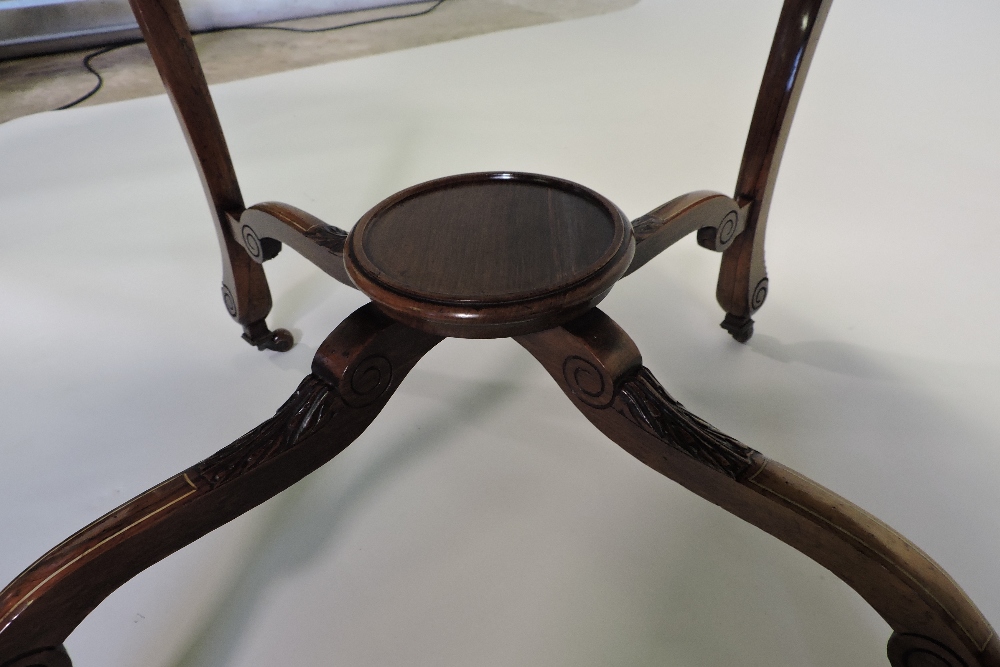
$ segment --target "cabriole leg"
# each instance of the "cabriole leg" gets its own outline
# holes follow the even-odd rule
[[[1000,644],[990,624],[946,572],[906,538],[849,501],[715,429],[668,395],[645,366],[634,343],[610,318],[596,309],[564,326],[516,339],[545,366],[579,410],[611,439],[642,462],[709,501],[773,535],[818,562],[858,592],[889,624],[894,632],[887,648],[893,667],[1000,667]]]
[[[767,296],[769,284],[764,259],[764,242],[768,212],[785,144],[810,63],[832,0],[786,0],[783,6],[762,81],[747,139],[734,197],[742,205],[750,205],[745,229],[723,254],[716,294],[718,302],[727,313],[722,325],[737,341],[746,342],[753,334],[753,315],[763,304]]]
[[[113,591],[150,566],[280,492],[336,456],[366,429],[416,362],[441,339],[395,323],[369,304],[348,317],[324,342],[313,361],[313,371],[274,416],[219,452],[108,513],[44,555],[0,592],[0,667],[69,667],[71,662],[60,645],[85,617]]]
[[[244,329],[243,338],[260,349],[284,351],[292,347],[293,341],[290,333],[282,329],[271,332],[264,321],[273,304],[262,266],[254,261],[234,237],[227,222],[227,214],[239,215],[245,207],[227,145],[187,23],[177,0],[130,0],[131,6],[176,113],[195,161],[212,214],[222,253],[223,272],[222,297],[227,311]]]

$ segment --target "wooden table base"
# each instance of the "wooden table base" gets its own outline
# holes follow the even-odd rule
[[[575,406],[615,443],[647,465],[709,501],[773,535],[824,566],[859,593],[894,629],[887,652],[893,667],[1000,667],[1000,642],[989,623],[949,575],[910,541],[849,501],[712,427],[670,396],[645,366],[634,343],[608,316],[596,308],[561,326],[516,338],[545,367]],[[148,567],[290,486],[343,451],[373,421],[415,363],[442,338],[399,324],[370,303],[352,314],[326,339],[314,358],[313,371],[274,416],[221,451],[113,510],[51,550],[0,592],[0,655],[2,667],[69,667],[70,660],[61,646],[68,635],[110,593]]]
[[[249,342],[263,349],[285,350],[293,343],[289,334],[266,324],[272,301],[262,265],[288,244],[338,281],[360,289],[373,300],[343,321],[316,351],[311,373],[270,419],[220,451],[110,512],[48,552],[0,592],[0,667],[70,667],[62,642],[107,595],[143,570],[292,485],[340,453],[370,425],[416,362],[445,336],[481,338],[513,337],[543,365],[573,404],[612,441],[651,468],[812,558],[857,591],[892,628],[887,655],[893,667],[1000,667],[1000,644],[994,630],[957,584],[934,561],[896,531],[843,498],[709,425],[670,396],[647,368],[629,336],[596,307],[616,282],[686,235],[695,232],[700,245],[723,254],[717,296],[727,314],[723,326],[741,342],[752,334],[752,314],[763,304],[769,285],[763,261],[763,240],[768,208],[790,122],[831,0],[785,0],[751,127],[735,196],[706,192],[685,193],[631,223],[614,204],[584,186],[548,176],[502,172],[458,175],[414,186],[378,203],[348,234],[294,207],[273,201],[246,208],[185,19],[176,0],[132,0],[132,5],[186,133],[210,203],[223,257],[223,302]]]

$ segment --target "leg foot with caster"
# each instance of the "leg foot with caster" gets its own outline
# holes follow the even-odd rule
[[[753,326],[754,322],[751,317],[745,317],[737,316],[727,313],[723,321],[720,326],[728,332],[737,342],[744,343],[748,342],[753,334]]]
[[[259,320],[244,327],[243,339],[260,350],[270,350],[278,352],[284,352],[290,350],[294,345],[294,338],[288,330],[281,328],[271,331],[264,320]]]

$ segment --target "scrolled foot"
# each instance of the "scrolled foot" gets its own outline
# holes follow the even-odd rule
[[[937,642],[921,635],[894,632],[890,638],[887,647],[887,654],[892,667],[969,667],[969,665],[948,648]]]
[[[724,320],[720,325],[723,328],[737,341],[741,343],[747,343],[753,334],[753,326],[754,322],[751,317],[747,317],[737,316],[727,313]]]
[[[56,646],[36,651],[11,661],[3,663],[0,667],[72,667],[72,663],[68,654],[62,645]]]
[[[278,352],[284,352],[290,350],[294,345],[294,339],[291,333],[285,329],[278,329],[271,331],[262,319],[250,325],[245,326],[242,338],[250,344],[255,346],[260,350],[268,349]]]

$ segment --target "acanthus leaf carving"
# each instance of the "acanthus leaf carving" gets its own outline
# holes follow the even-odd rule
[[[760,456],[756,451],[722,432],[689,411],[667,393],[648,369],[643,367],[619,386],[613,406],[621,414],[649,433],[690,457],[734,479],[739,479],[755,466],[754,456]]]
[[[214,489],[294,447],[300,441],[320,428],[336,415],[344,403],[335,388],[315,375],[311,374],[302,381],[293,395],[276,411],[275,415],[232,443],[195,466],[195,477],[207,483],[210,489]]]
[[[318,225],[303,233],[305,237],[318,245],[331,251],[337,254],[342,254],[348,234],[346,231],[330,225]]]

